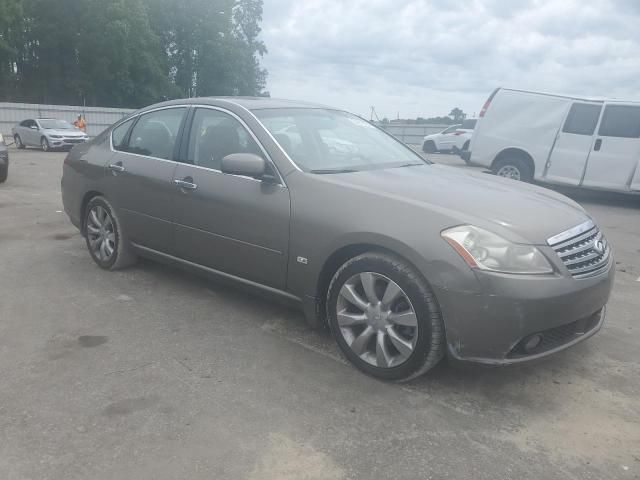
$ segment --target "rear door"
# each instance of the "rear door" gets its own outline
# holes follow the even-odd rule
[[[131,241],[137,244],[162,252],[171,253],[173,249],[171,214],[171,201],[175,190],[172,181],[176,164],[175,157],[179,147],[178,143],[187,111],[187,107],[170,107],[146,113],[119,126],[112,133],[113,147],[115,151],[107,167],[110,171],[105,180],[108,187],[107,195],[120,215]]]
[[[571,106],[562,128],[558,133],[547,166],[545,180],[563,184],[576,185],[580,184],[594,141],[593,137],[602,109],[602,104],[596,103],[576,102]]]
[[[174,179],[175,185],[172,199],[175,227],[174,231],[177,256],[202,265],[272,287],[281,289],[285,287],[289,233],[290,209],[289,191],[281,180],[265,152],[248,128],[235,116],[223,110],[203,107],[195,109],[191,124],[184,160],[175,170]],[[263,156],[277,181],[262,181],[242,176],[221,173],[221,160],[226,155],[246,152]]]
[[[634,178],[640,165],[640,105],[628,104],[614,103],[616,104],[606,104],[604,110],[595,141],[588,162],[583,182],[584,186],[626,191],[632,189],[638,190],[640,187]]]

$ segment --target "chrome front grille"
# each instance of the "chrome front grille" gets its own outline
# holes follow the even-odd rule
[[[582,278],[595,275],[603,271],[607,267],[611,251],[609,244],[600,230],[591,220],[547,240],[548,243],[560,258],[573,277]]]

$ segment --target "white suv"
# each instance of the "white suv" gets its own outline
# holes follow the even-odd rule
[[[422,150],[426,153],[446,152],[453,153],[457,153],[468,148],[469,144],[477,119],[467,119],[461,124],[451,126],[439,133],[429,135],[424,137]]]

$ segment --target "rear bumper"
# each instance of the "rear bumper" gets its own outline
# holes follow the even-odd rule
[[[615,274],[612,259],[607,270],[596,277],[581,279],[560,276],[548,277],[518,277],[511,275],[477,273],[484,293],[479,294],[455,292],[443,289],[434,289],[444,315],[449,355],[457,360],[494,365],[508,365],[539,359],[570,347],[592,336],[602,327],[606,314],[606,304],[609,298]],[[527,351],[523,345],[535,335],[540,335],[542,340],[539,346]]]

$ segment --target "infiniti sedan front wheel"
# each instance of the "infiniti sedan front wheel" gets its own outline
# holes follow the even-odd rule
[[[346,262],[335,274],[330,284],[327,299],[327,310],[330,327],[342,352],[357,367],[366,373],[388,380],[409,380],[422,374],[437,364],[444,354],[445,340],[442,317],[434,296],[425,280],[409,265],[400,258],[385,253],[371,252],[356,257]]]

